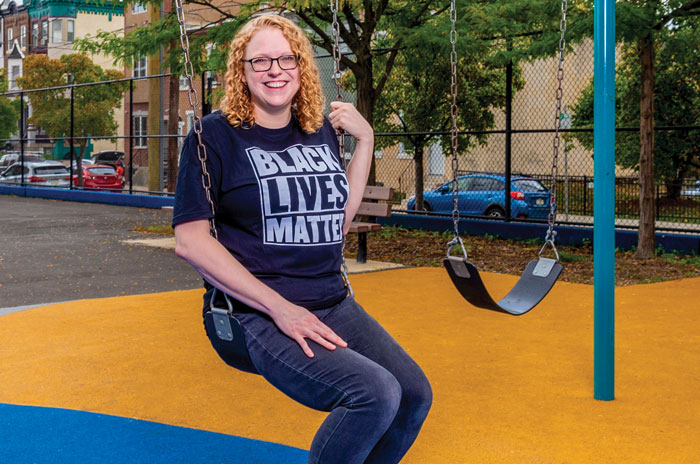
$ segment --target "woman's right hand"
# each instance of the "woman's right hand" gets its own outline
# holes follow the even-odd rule
[[[308,357],[315,357],[306,340],[312,340],[327,349],[334,350],[336,346],[347,347],[347,343],[324,324],[312,313],[303,307],[295,305],[282,297],[255,277],[236,260],[220,243],[209,234],[209,222],[205,219],[175,225],[176,247],[176,254],[192,265],[208,282],[247,305],[269,315],[284,334],[296,341]]]
[[[270,314],[278,328],[285,334],[297,342],[308,357],[313,358],[314,354],[306,340],[307,338],[315,342],[328,350],[335,350],[336,346],[347,347],[347,343],[332,330],[322,322],[310,311],[302,307],[290,303],[282,307],[278,308]]]

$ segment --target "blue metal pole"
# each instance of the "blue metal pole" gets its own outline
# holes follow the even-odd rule
[[[594,399],[609,401],[614,399],[614,296],[615,272],[615,93],[615,0],[595,0],[594,7],[594,204]]]

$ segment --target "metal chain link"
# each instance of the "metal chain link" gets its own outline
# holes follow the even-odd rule
[[[457,98],[457,54],[456,49],[457,39],[456,22],[457,18],[456,5],[456,0],[451,0],[450,9],[450,20],[451,24],[450,37],[451,51],[450,55],[451,77],[451,92],[452,100],[450,112],[452,125],[451,130],[452,167],[453,175],[452,198],[453,204],[452,217],[454,232],[454,237],[448,244],[447,256],[450,257],[452,248],[459,245],[465,261],[468,259],[467,251],[459,234],[459,225],[460,215],[458,207],[458,194],[459,190],[457,177],[459,168],[458,157],[458,132],[457,119],[458,115]]]
[[[451,26],[450,35],[451,51],[450,55],[451,73],[451,94],[452,98],[451,111],[451,122],[452,120],[451,135],[452,163],[453,177],[453,185],[452,194],[453,206],[452,217],[455,237],[459,237],[458,225],[460,217],[458,207],[458,199],[457,195],[458,191],[457,177],[458,169],[458,149],[457,104],[457,60],[456,45],[457,41],[456,22],[457,18],[456,7],[456,0],[451,0],[450,11],[450,16]]]
[[[556,217],[557,184],[558,176],[558,160],[561,137],[560,131],[561,127],[561,117],[563,94],[562,85],[564,74],[565,35],[567,24],[566,16],[568,7],[568,0],[562,0],[561,9],[559,53],[559,58],[557,74],[558,87],[556,91],[556,105],[554,125],[555,129],[555,134],[553,140],[553,158],[551,174],[550,199],[550,210],[548,216],[548,229],[546,233],[544,249],[549,243],[559,258],[555,245],[556,232],[554,228]]]
[[[206,162],[208,157],[206,149],[202,139],[202,126],[201,119],[197,112],[197,108],[199,105],[199,99],[193,81],[193,66],[190,58],[189,41],[187,34],[182,0],[175,0],[176,12],[180,30],[180,40],[185,59],[184,66],[184,70],[188,83],[188,98],[194,115],[193,130],[197,138],[197,156],[201,166],[202,180],[202,185],[213,216],[209,219],[210,233],[214,238],[218,240],[218,234],[214,218],[216,211],[211,195],[212,182],[206,166]]]
[[[340,68],[341,53],[339,44],[340,38],[340,28],[338,18],[339,4],[339,0],[330,0],[330,6],[333,17],[332,24],[333,46],[334,73],[333,78],[337,93],[336,97],[337,101],[344,101],[344,100],[341,90],[342,83],[341,82],[342,74]],[[340,152],[342,156],[342,160],[344,167],[346,161],[344,156],[345,148],[345,133],[341,130],[339,133]]]
[[[333,47],[333,57],[335,67],[333,77],[337,95],[336,94],[337,101],[344,101],[341,91],[341,75],[340,64],[341,54],[339,42],[340,42],[340,27],[338,19],[339,4],[339,0],[330,0],[330,7],[333,17],[332,23]],[[349,280],[347,264],[345,260],[344,253],[346,242],[346,237],[343,233],[341,248],[342,275],[348,290],[350,296],[354,298],[354,292]],[[344,169],[346,169],[345,146],[345,132],[341,129],[338,133],[339,145],[339,155],[342,161]]]

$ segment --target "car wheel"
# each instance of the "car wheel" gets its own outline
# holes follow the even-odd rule
[[[424,200],[423,204],[423,208],[419,210],[421,211],[425,211],[427,212],[432,211],[432,209],[428,203]],[[414,203],[411,207],[410,209],[413,210],[418,210],[416,203]]]
[[[490,207],[485,213],[487,217],[498,218],[504,218],[505,216],[505,212],[499,207]]]

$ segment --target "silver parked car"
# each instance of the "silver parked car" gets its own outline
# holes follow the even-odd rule
[[[3,169],[15,163],[21,162],[23,157],[25,163],[30,162],[41,162],[46,160],[41,153],[30,152],[26,152],[21,157],[19,152],[8,152],[0,157],[0,169]]]
[[[0,175],[0,183],[18,185],[22,183],[23,176],[25,185],[34,186],[69,187],[70,181],[69,170],[63,165],[52,162],[25,162],[23,172],[21,163],[16,163],[11,165],[4,171]]]

